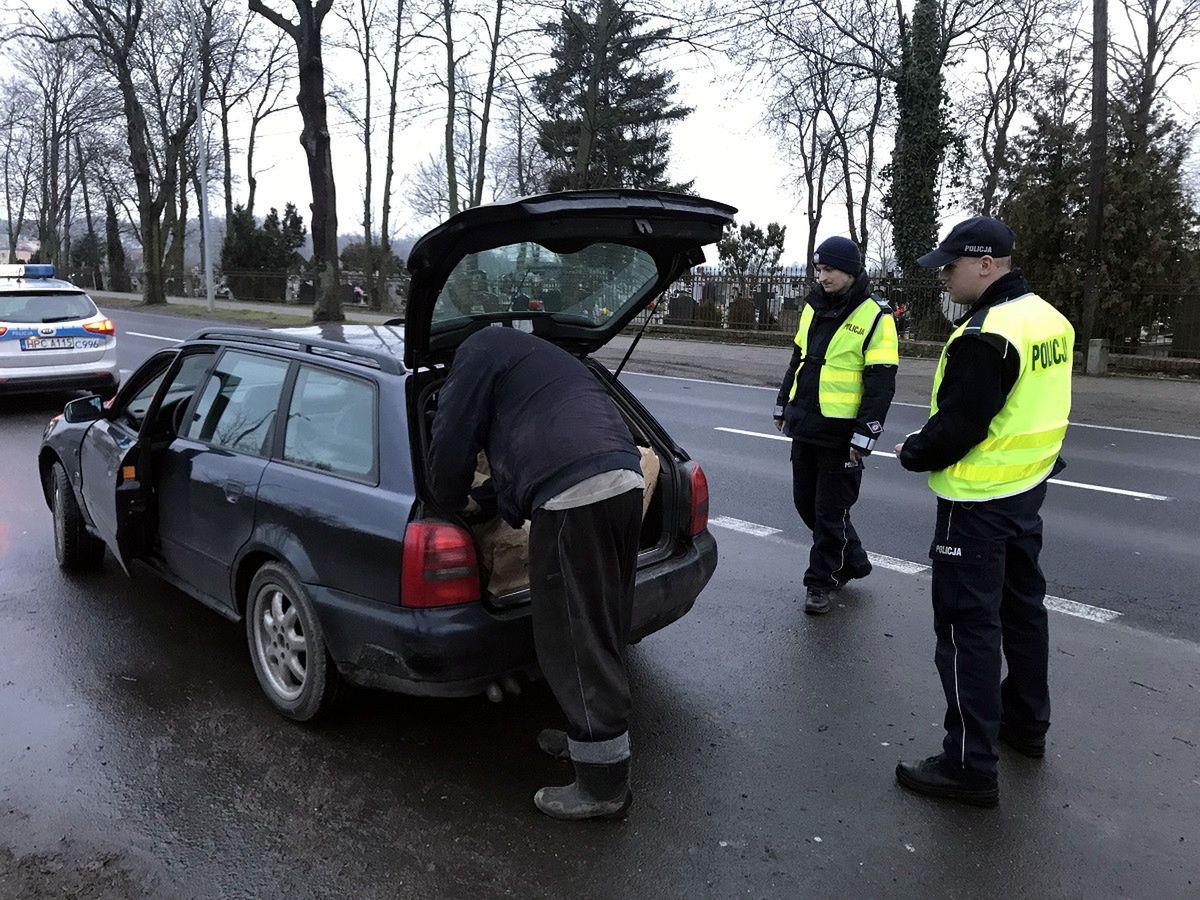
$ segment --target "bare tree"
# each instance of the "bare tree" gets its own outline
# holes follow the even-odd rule
[[[290,49],[281,39],[269,43],[265,51],[265,61],[262,68],[262,76],[246,93],[244,101],[250,111],[249,126],[245,154],[247,193],[246,209],[253,215],[257,186],[257,172],[255,168],[254,155],[259,126],[270,116],[288,107],[283,102],[283,93],[291,88],[291,79],[287,69],[292,62]]]
[[[38,158],[29,113],[32,106],[27,85],[14,79],[0,85],[0,168],[3,174],[5,215],[8,226],[8,252],[10,261],[15,261],[18,243],[26,227],[26,217],[32,195]]]
[[[402,54],[412,39],[411,30],[406,32],[403,27],[405,20],[405,0],[395,0],[395,13],[390,25],[389,59],[383,70],[388,93],[387,136],[384,183],[382,193],[382,205],[380,221],[380,240],[385,252],[380,254],[380,275],[376,289],[370,300],[373,309],[383,308],[388,280],[391,274],[391,217],[393,186],[395,170],[395,136],[398,112],[398,96]]]
[[[1000,5],[1000,0],[945,0],[936,5],[931,30],[920,32],[921,52],[914,52],[914,27],[901,4],[892,0],[752,0],[742,27],[742,54],[771,81],[782,81],[786,92],[804,79],[796,74],[820,61],[830,66],[835,80],[860,79],[879,97],[885,84],[897,90],[896,121],[884,121],[892,114],[888,107],[868,105],[867,121],[875,116],[875,124],[868,132],[873,136],[883,126],[895,126],[897,152],[893,156],[893,190],[905,183],[905,194],[920,194],[926,201],[919,212],[896,208],[896,217],[914,215],[903,230],[907,238],[924,227],[930,191],[936,193],[936,174],[942,163],[943,150],[940,146],[931,158],[919,158],[917,152],[900,154],[902,149],[919,146],[911,140],[912,133],[944,135],[944,114],[940,107],[940,84],[947,65],[961,54]],[[865,243],[869,220],[870,188],[863,187],[857,202],[857,226],[850,226]],[[867,158],[859,167],[864,176],[869,168],[874,178],[874,141]],[[856,131],[852,126],[846,135],[847,150],[853,145],[849,138]],[[846,166],[842,167],[843,183],[850,184]]]
[[[985,216],[994,214],[998,201],[997,192],[1009,164],[1010,149],[1009,142],[1013,122],[1026,99],[1026,89],[1051,49],[1078,17],[1079,5],[1075,0],[1013,0],[998,7],[994,18],[981,29],[978,38],[979,57],[982,61],[982,89],[965,92],[958,118],[970,127],[966,130],[972,137],[969,157],[981,164],[973,167],[983,175],[968,179],[969,203]]]
[[[1200,34],[1200,0],[1121,0],[1121,7],[1128,25],[1129,38],[1127,42],[1113,41],[1112,52],[1117,86],[1127,103],[1117,111],[1127,118],[1126,132],[1137,136],[1134,153],[1144,153],[1151,139],[1151,121],[1156,104],[1166,96],[1167,89],[1177,80],[1186,76],[1196,65],[1194,59],[1179,52]]]
[[[306,155],[312,192],[311,227],[313,242],[313,263],[318,289],[313,311],[314,322],[343,321],[338,275],[336,191],[333,169],[325,87],[321,32],[323,23],[332,6],[332,0],[291,0],[299,18],[293,21],[265,5],[263,0],[249,0],[250,9],[262,16],[292,38],[296,46],[299,71],[299,90],[297,100],[303,123],[300,141]]]
[[[159,117],[153,105],[147,114],[147,96],[163,98],[176,95],[181,69],[177,61],[190,49],[200,57],[202,81],[208,81],[213,0],[202,0],[195,8],[185,9],[181,4],[167,3],[147,7],[143,0],[65,0],[74,20],[43,19],[34,9],[26,9],[25,20],[32,23],[31,34],[51,44],[79,42],[89,49],[113,80],[120,95],[138,210],[139,234],[143,249],[144,301],[148,304],[165,303],[164,260],[166,245],[164,210],[175,201],[180,179],[179,161],[196,114],[194,104],[189,104],[178,118]],[[178,39],[185,34],[188,40],[181,45]]]
[[[247,106],[250,122],[246,153],[247,159],[248,208],[252,213],[256,186],[252,161],[254,140],[260,123],[282,107],[282,94],[288,84],[289,49],[286,35],[276,31],[273,36],[264,36],[254,27],[259,18],[223,8],[215,19],[212,46],[213,59],[210,92],[217,105],[220,124],[224,206],[226,223],[232,219],[234,203],[234,140],[231,134],[231,121],[238,107]]]
[[[374,69],[377,61],[374,38],[379,16],[379,0],[355,0],[353,12],[340,12],[339,16],[345,24],[350,46],[357,56],[362,72],[364,92],[361,99],[361,115],[353,102],[339,102],[340,107],[358,126],[363,149],[365,169],[362,193],[364,248],[366,290],[369,297],[375,296],[375,272],[376,258],[372,225],[373,195],[373,139],[374,123],[372,90]]]

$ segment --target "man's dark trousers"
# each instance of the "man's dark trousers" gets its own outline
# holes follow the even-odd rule
[[[863,470],[862,462],[851,462],[848,445],[842,449],[827,448],[794,439],[792,449],[793,497],[796,508],[805,524],[813,533],[809,564],[802,583],[809,588],[833,589],[838,586],[848,572],[865,568],[869,561],[850,519],[850,510],[858,498]]]
[[[632,701],[624,658],[631,625],[633,598],[641,520],[642,490],[636,489],[589,505],[561,510],[536,509],[532,516],[530,532],[530,584],[534,640],[540,667],[567,720],[567,736],[575,742],[605,742],[626,736]],[[614,760],[628,755],[628,749],[614,754]]]
[[[1049,726],[1050,707],[1048,683],[1048,626],[1044,600],[1046,583],[1037,561],[1042,543],[1042,523],[1039,512],[1047,491],[1046,482],[1013,497],[977,502],[938,500],[936,530],[931,550],[936,644],[935,659],[947,700],[944,754],[970,774],[993,779],[997,769],[997,738],[1001,721],[1019,737],[1043,737]],[[1001,652],[1008,664],[1008,676],[1001,682]]]

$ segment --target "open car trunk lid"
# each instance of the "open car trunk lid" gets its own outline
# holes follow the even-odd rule
[[[405,324],[405,365],[414,368],[448,360],[459,344],[478,329],[495,324],[519,327],[575,353],[588,354],[604,345],[688,268],[704,261],[702,246],[718,242],[737,209],[698,197],[660,192],[624,190],[593,190],[551,194],[465,210],[420,238],[407,259],[411,280]]]

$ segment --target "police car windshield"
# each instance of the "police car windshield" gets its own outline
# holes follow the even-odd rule
[[[20,293],[0,292],[0,322],[40,324],[86,319],[97,315],[98,311],[91,299],[84,293],[60,293],[40,292]]]

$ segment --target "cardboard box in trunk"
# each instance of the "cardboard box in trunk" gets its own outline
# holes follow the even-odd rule
[[[529,523],[525,522],[520,528],[512,528],[499,516],[487,522],[473,526],[472,531],[479,549],[479,562],[487,577],[486,591],[493,596],[502,596],[527,588],[529,583]],[[642,473],[645,481],[642,508],[642,518],[646,516],[660,473],[660,462],[654,449],[639,446]],[[473,486],[478,486],[490,477],[490,467],[484,454],[480,451]]]

